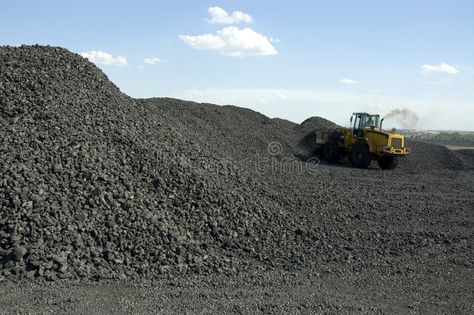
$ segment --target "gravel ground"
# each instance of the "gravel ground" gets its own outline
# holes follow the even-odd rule
[[[238,313],[251,314],[260,313],[323,314],[346,313],[410,314],[415,313],[437,314],[442,313],[471,314],[473,309],[472,298],[473,284],[461,278],[472,276],[460,270],[452,270],[448,277],[440,278],[438,274],[422,275],[414,273],[408,276],[388,276],[382,273],[363,273],[356,275],[341,272],[336,275],[326,272],[316,273],[312,271],[284,272],[271,271],[257,274],[247,274],[243,277],[212,276],[170,280],[165,279],[151,283],[147,282],[137,283],[124,282],[106,283],[85,283],[57,282],[53,284],[20,286],[11,284],[1,286],[0,309],[2,314],[60,314],[65,313],[88,314],[118,313],[125,314],[153,314]]]
[[[134,100],[120,92],[99,69],[81,57],[58,47],[24,46],[18,48],[0,47],[0,155],[0,196],[0,309],[6,313],[137,313],[202,313],[241,312],[328,313],[472,313],[474,193],[473,155],[465,152],[453,152],[441,146],[417,142],[410,142],[413,153],[402,161],[396,171],[382,171],[374,164],[367,170],[353,169],[345,163],[329,166],[314,156],[308,141],[314,128],[333,128],[333,123],[315,116],[300,124],[270,118],[243,108],[196,103],[164,98]]]

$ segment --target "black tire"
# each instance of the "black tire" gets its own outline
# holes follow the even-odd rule
[[[379,167],[383,170],[392,170],[396,168],[398,164],[398,160],[396,157],[388,156],[383,156],[385,157],[381,157],[377,160]]]
[[[331,140],[329,140],[324,144],[323,149],[323,158],[328,162],[332,163],[336,163],[340,161],[341,159],[341,150],[335,141]]]
[[[365,169],[367,169],[371,162],[371,158],[367,145],[366,145],[362,143],[358,143],[360,144],[355,144],[352,148],[350,155],[350,159],[351,163],[354,167]]]

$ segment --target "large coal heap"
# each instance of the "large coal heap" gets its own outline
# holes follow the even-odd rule
[[[270,119],[258,113],[237,107],[200,104],[172,99],[134,100],[120,92],[97,67],[78,55],[61,48],[37,46],[0,47],[0,174],[0,278],[17,279],[21,278],[54,280],[65,278],[82,278],[86,279],[156,277],[161,274],[212,273],[234,273],[251,268],[297,267],[306,264],[316,264],[344,254],[343,245],[333,246],[328,244],[345,238],[333,231],[339,224],[308,222],[303,218],[305,202],[287,192],[290,182],[282,184],[278,173],[260,174],[254,163],[263,157],[293,160],[302,164],[300,157],[308,153],[300,141],[321,122],[322,129],[334,125],[319,118],[310,120],[300,125],[279,119]],[[431,154],[429,167],[444,168],[463,167],[452,153],[443,151],[442,155]],[[327,205],[327,191],[321,189],[315,193],[311,211],[318,212]],[[415,153],[400,168],[418,170],[427,160],[423,155]],[[336,233],[332,241],[320,241],[319,229],[325,229],[324,237]],[[307,177],[308,182],[323,185],[324,181],[318,177]],[[275,145],[270,153],[269,144]]]
[[[228,161],[216,158],[191,137],[185,137],[172,121],[148,110],[120,92],[99,69],[81,57],[61,48],[24,46],[20,48],[0,48],[2,80],[0,92],[2,140],[0,144],[2,177],[0,182],[1,208],[0,264],[1,274],[6,277],[83,278],[129,277],[178,272],[230,272],[246,268],[247,257],[263,260],[274,250],[265,247],[292,227],[292,220],[287,220],[265,191]]]

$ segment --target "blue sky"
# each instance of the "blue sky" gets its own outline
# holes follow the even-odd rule
[[[369,111],[385,114],[396,108],[408,109],[420,118],[415,128],[474,130],[474,1],[300,1],[190,1],[52,1],[0,0],[2,15],[0,22],[0,45],[43,44],[61,46],[82,54],[96,63],[122,91],[134,97],[168,96],[221,104],[233,104],[254,109],[271,117],[279,117],[299,122],[310,116],[319,115],[344,125],[353,111]],[[386,122],[397,127],[406,125],[406,121],[401,118]]]

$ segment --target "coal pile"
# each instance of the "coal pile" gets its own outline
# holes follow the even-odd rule
[[[219,106],[211,104],[203,104],[168,98],[152,98],[138,101],[146,108],[148,112],[174,124],[183,138],[190,139],[190,141],[199,148],[189,148],[198,150],[203,148],[214,155],[223,158],[228,158],[236,161],[249,159],[257,156],[268,155],[267,149],[270,142],[278,142],[280,146],[278,153],[291,156],[296,152],[300,152],[297,143],[307,129],[301,129],[299,125],[282,119],[271,119],[255,111],[234,106]]]
[[[265,260],[279,248],[268,244],[275,244],[294,229],[294,224],[271,198],[271,194],[243,175],[230,163],[213,157],[213,152],[204,150],[192,137],[184,136],[174,123],[158,114],[152,116],[145,108],[120,92],[99,69],[81,57],[59,48],[24,46],[20,48],[0,48],[0,71],[3,77],[0,84],[1,154],[0,263],[1,277],[56,278],[104,278],[150,276],[166,273],[209,272],[231,272],[245,268],[249,259]]]
[[[333,122],[326,119],[318,116],[314,116],[307,119],[300,124],[302,128],[311,130],[318,129],[326,129],[330,130],[339,127],[338,125]]]
[[[298,146],[306,151],[306,155],[309,156],[315,155],[321,153],[315,151],[316,135],[316,130],[332,131],[336,128],[341,127],[336,124],[328,120],[318,116],[314,116],[307,119],[301,123],[298,127],[299,131],[302,132],[302,136],[299,137],[298,142]]]
[[[474,169],[474,150],[464,149],[460,150],[459,150],[456,152],[458,157],[463,161],[463,165],[467,168]]]
[[[302,169],[307,166],[302,158],[312,155],[302,141],[315,129],[334,128],[334,124],[321,118],[312,118],[299,125],[282,119],[272,119],[253,111],[237,107],[195,103],[166,98],[135,100],[120,92],[97,67],[85,59],[62,48],[35,46],[0,47],[0,174],[0,279],[56,280],[61,279],[150,278],[167,275],[222,273],[233,274],[252,269],[316,267],[335,262],[353,262],[354,253],[367,259],[361,266],[379,265],[385,250],[364,250],[367,243],[403,251],[410,240],[417,244],[425,239],[457,240],[430,230],[410,234],[367,233],[359,226],[362,218],[368,222],[381,218],[375,210],[361,215],[357,209],[376,209],[383,212],[384,207],[399,205],[398,199],[383,190],[383,185],[369,184],[368,189],[355,186],[362,171],[336,166],[332,168],[322,167],[309,174],[285,169],[267,169],[263,174],[255,162],[289,163]],[[435,146],[414,143],[414,152],[391,176],[402,176],[405,169],[415,172],[426,169],[456,170],[465,166],[459,156]],[[388,198],[371,201],[369,197],[359,198],[360,194],[373,197],[375,191]],[[347,189],[346,198],[340,199],[340,189]],[[430,151],[429,155],[418,153],[416,148]],[[429,207],[430,198],[423,207]]]
[[[416,141],[411,141],[407,138],[407,145],[411,150],[411,154],[405,158],[400,160],[400,165],[403,170],[416,170],[414,171],[424,170],[428,171],[433,170],[442,170],[446,169],[457,170],[461,170],[469,168],[469,162],[464,161],[461,154],[457,152],[454,152],[443,146],[434,144]]]

